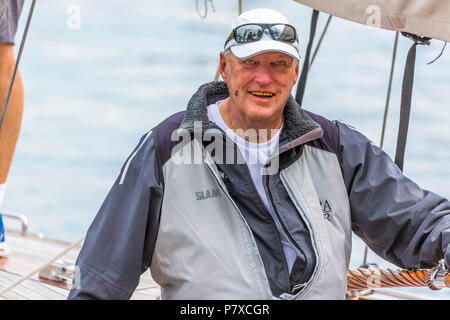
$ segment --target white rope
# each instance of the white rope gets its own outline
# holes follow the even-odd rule
[[[20,279],[15,282],[9,286],[5,288],[0,291],[0,296],[3,296],[4,294],[12,289],[24,281],[28,279],[36,273],[40,271],[52,263],[56,260],[63,256],[84,241],[85,237],[83,236],[82,238],[67,247],[61,252],[57,255],[42,265]]]
[[[138,288],[134,291],[141,291],[149,289],[153,289],[161,287],[158,285],[155,285],[151,286]]]
[[[374,293],[394,297],[405,299],[416,300],[435,300],[430,298],[418,295],[405,293],[406,292],[401,292],[393,290],[383,288],[381,289],[372,289]]]

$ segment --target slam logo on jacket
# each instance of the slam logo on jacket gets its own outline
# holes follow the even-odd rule
[[[217,198],[221,196],[220,194],[220,190],[216,188],[214,189],[202,191],[199,191],[195,193],[197,201],[204,200],[211,198]]]

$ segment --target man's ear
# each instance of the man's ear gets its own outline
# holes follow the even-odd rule
[[[226,83],[227,81],[226,73],[225,71],[227,63],[227,59],[224,52],[220,52],[220,73],[222,77],[222,78]]]
[[[295,75],[294,86],[299,76],[299,69],[300,61],[296,61],[295,64],[296,62],[295,71]]]

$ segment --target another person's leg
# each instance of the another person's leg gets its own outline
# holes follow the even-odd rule
[[[22,79],[19,72],[17,72],[3,124],[0,130],[0,209],[3,200],[7,177],[9,172],[20,130],[24,103]],[[18,21],[23,5],[23,0],[10,0],[4,16],[0,24],[0,116],[3,112],[4,105],[15,65],[14,48],[14,40],[17,28]],[[8,250],[5,241],[4,234],[2,234],[3,228],[2,218],[0,213],[0,256],[7,254]],[[0,1],[0,7],[2,9],[6,1]]]
[[[2,127],[0,133],[0,186],[5,185],[13,157],[20,130],[24,103],[22,79],[21,80],[20,72],[17,72],[15,80]],[[13,48],[13,45],[9,43],[0,43],[0,107],[3,113],[4,104],[10,83],[15,63]],[[1,202],[1,189],[0,191],[0,204]]]

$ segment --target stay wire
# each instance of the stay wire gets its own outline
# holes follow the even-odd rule
[[[221,73],[220,72],[220,63],[219,61],[219,65],[218,65],[214,79],[214,81],[218,81],[220,77]],[[238,15],[240,15],[242,14],[243,6],[242,0],[238,0]]]
[[[310,55],[316,31],[317,23],[319,15],[319,11],[314,9],[313,9],[311,21],[309,41],[307,47],[305,55],[305,59],[303,65],[302,71],[298,82],[295,99],[299,106],[301,107],[305,90],[308,75],[309,71],[310,61]]]
[[[4,104],[2,114],[0,120],[0,134],[2,129],[2,128],[7,109],[10,98],[14,83],[18,68],[22,54],[29,28],[35,5],[36,1],[37,0],[33,0],[29,12],[27,19],[25,29],[22,38],[15,65],[12,77],[10,83],[6,98]]]
[[[442,55],[446,47],[447,43],[448,42],[445,42],[443,47],[441,51],[437,57],[430,62],[426,64],[429,65],[433,63],[439,59]]]
[[[388,88],[386,99],[385,109],[384,113],[382,129],[380,145],[380,148],[383,148],[385,135],[385,131],[386,127],[389,108],[391,93],[393,78],[394,71],[398,45],[399,36],[399,32],[397,30],[395,37],[392,58],[390,74]],[[368,250],[368,245],[365,245],[363,260],[363,266],[367,266]]]
[[[388,90],[386,98],[385,110],[384,113],[382,131],[381,135],[380,148],[383,148],[384,142],[387,119],[389,108],[393,78],[393,77],[395,66],[396,57],[398,45],[399,36],[399,32],[397,30],[395,37],[393,53],[392,58],[391,68],[389,81]]]
[[[331,15],[329,15],[328,19],[324,28],[317,44],[309,65],[309,70],[310,70],[322,43],[322,42],[327,31],[330,23],[333,16]]]

